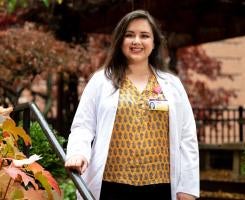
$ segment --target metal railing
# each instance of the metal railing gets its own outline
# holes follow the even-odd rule
[[[35,118],[36,121],[38,122],[46,136],[51,146],[59,158],[64,164],[65,160],[65,153],[63,149],[57,140],[54,134],[50,128],[47,122],[38,108],[35,103],[31,102],[30,103],[26,103],[18,105],[14,108],[13,114],[16,115],[16,114],[23,113],[22,117],[23,119],[23,127],[28,133],[30,130],[31,114],[33,114]],[[85,200],[95,200],[95,198],[92,194],[87,187],[85,183],[79,174],[71,171],[70,170],[66,170],[68,174],[72,180],[75,186],[83,198]],[[15,116],[18,118],[19,115]]]
[[[195,116],[197,127],[197,131],[199,143],[213,144],[232,143],[240,143],[245,142],[244,130],[245,128],[245,109],[241,106],[235,108],[192,108]]]

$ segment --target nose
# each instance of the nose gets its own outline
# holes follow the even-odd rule
[[[135,36],[132,41],[132,44],[136,44],[140,43],[140,38],[137,36]]]

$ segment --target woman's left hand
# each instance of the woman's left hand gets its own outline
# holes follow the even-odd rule
[[[177,200],[195,200],[196,198],[192,195],[180,192],[178,193],[177,194]]]

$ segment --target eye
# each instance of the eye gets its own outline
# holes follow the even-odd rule
[[[140,37],[145,39],[151,37],[149,35],[145,34],[141,35],[142,36]]]
[[[134,35],[131,33],[126,33],[124,36],[124,37],[129,38],[133,37]]]

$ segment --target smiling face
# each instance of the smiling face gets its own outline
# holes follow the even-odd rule
[[[154,38],[153,34],[152,29],[149,23],[146,19],[134,19],[134,20],[130,22],[125,32],[122,44],[122,51],[127,60],[128,64],[134,64],[146,62],[148,63],[148,58],[151,53],[153,48],[154,48]]]

